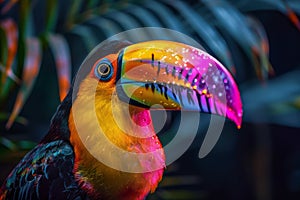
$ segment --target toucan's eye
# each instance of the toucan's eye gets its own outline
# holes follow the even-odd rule
[[[107,81],[110,80],[113,74],[113,67],[111,63],[108,59],[103,59],[99,61],[98,62],[95,68],[95,74],[99,79],[103,81]]]

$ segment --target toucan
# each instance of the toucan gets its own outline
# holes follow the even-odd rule
[[[222,116],[234,122],[240,128],[242,121],[242,104],[238,87],[229,71],[216,59],[201,49],[182,43],[164,40],[145,41],[133,44],[127,41],[110,40],[102,43],[95,48],[82,63],[68,93],[57,109],[51,120],[48,132],[36,147],[26,154],[9,175],[0,190],[0,199],[17,200],[42,199],[123,199],[127,200],[144,199],[150,192],[154,192],[163,175],[163,171],[166,167],[164,149],[154,129],[151,116],[151,109],[178,110],[206,113]]]

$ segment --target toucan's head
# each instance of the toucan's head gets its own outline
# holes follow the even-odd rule
[[[242,107],[240,95],[236,84],[231,75],[223,65],[207,53],[201,50],[185,44],[169,41],[159,40],[157,41],[150,41],[129,45],[119,49],[116,53],[111,53],[93,60],[93,63],[88,63],[93,67],[89,72],[88,79],[97,83],[96,94],[103,95],[109,95],[116,94],[120,100],[136,106],[148,108],[153,107],[161,108],[162,105],[166,110],[185,110],[196,111],[215,114],[226,117],[234,122],[239,127],[241,126],[242,116]]]

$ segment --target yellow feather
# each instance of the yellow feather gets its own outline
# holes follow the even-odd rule
[[[77,175],[78,180],[82,182],[88,186],[89,184],[96,190],[90,192],[100,191],[98,197],[109,199],[132,199],[137,197],[141,198],[150,191],[154,191],[162,176],[163,169],[159,169],[153,172],[139,173],[129,173],[120,171],[107,166],[94,157],[95,153],[100,153],[103,159],[107,159],[117,166],[122,167],[127,167],[133,165],[139,165],[140,167],[149,168],[149,166],[144,163],[164,166],[164,154],[159,141],[156,136],[144,138],[134,137],[133,133],[143,137],[154,134],[154,131],[151,120],[148,126],[141,127],[135,125],[128,114],[142,112],[145,110],[140,108],[129,106],[125,103],[119,101],[114,94],[114,84],[101,83],[95,84],[96,78],[88,77],[81,82],[77,97],[73,104],[69,119],[69,126],[71,134],[70,140],[74,148],[76,160],[76,167],[74,170]],[[152,160],[145,161],[138,157],[131,158],[127,161],[115,156],[115,148],[111,147],[116,146],[128,152],[142,153],[146,153],[153,150],[158,150]],[[104,134],[113,145],[108,142],[99,139],[100,134]],[[75,115],[80,117],[80,124],[75,121]],[[78,132],[81,125],[82,131]],[[93,84],[98,87],[92,88]]]

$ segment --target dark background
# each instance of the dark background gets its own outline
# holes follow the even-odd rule
[[[244,122],[241,129],[237,130],[232,122],[226,122],[222,135],[213,150],[203,159],[198,159],[198,154],[206,129],[206,125],[200,125],[199,133],[191,148],[177,161],[167,168],[164,179],[154,195],[150,195],[148,199],[269,199],[300,199],[300,112],[299,105],[291,111],[284,107],[285,112],[279,114],[272,109],[278,105],[271,100],[277,99],[289,101],[290,95],[298,95],[298,104],[300,95],[300,32],[287,16],[275,9],[242,12],[243,14],[253,16],[263,24],[268,37],[270,48],[270,61],[275,71],[275,75],[270,77],[268,81],[259,81],[249,60],[241,51],[237,44],[231,45],[232,55],[236,64],[242,66],[237,69],[236,79],[240,88],[245,110]],[[3,135],[13,140],[28,140],[38,142],[46,132],[51,118],[59,103],[58,88],[54,60],[47,47],[43,54],[42,66],[34,87],[21,113],[30,123],[26,126],[16,124],[8,131],[1,127]],[[72,74],[76,72],[89,50],[82,49],[82,39],[62,30],[59,25],[64,22],[64,11],[60,8],[56,31],[64,35],[70,44],[72,59]],[[0,184],[25,152],[8,152],[1,156],[0,165]],[[43,2],[37,1],[33,12],[37,17],[39,10],[45,6]],[[37,31],[43,28],[43,17],[34,19]],[[131,13],[130,6],[125,6],[116,12]],[[7,15],[16,16],[18,4]],[[187,19],[181,20],[182,27],[193,29],[185,25]],[[186,2],[194,7],[197,3],[193,1]],[[68,8],[67,3],[60,3],[62,8]],[[176,121],[177,114],[172,114],[172,120]],[[13,107],[13,101],[9,101],[8,107]],[[176,16],[180,19],[180,15],[173,10]],[[273,108],[268,106],[274,103]],[[144,23],[139,23],[141,28]],[[126,29],[120,24],[121,29]],[[291,88],[295,88],[290,94]],[[103,17],[110,18],[104,14]]]

